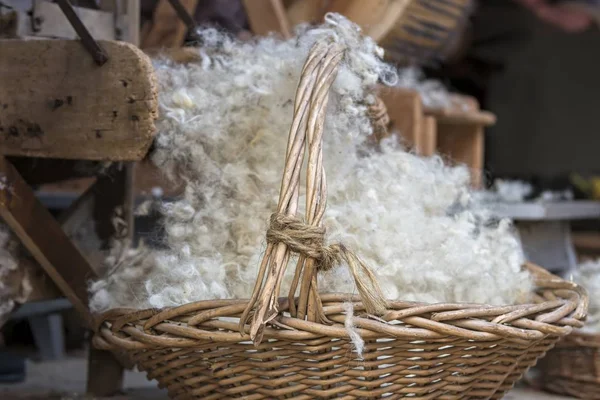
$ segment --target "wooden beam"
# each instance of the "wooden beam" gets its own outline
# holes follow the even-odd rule
[[[86,323],[91,326],[91,318],[88,307],[87,282],[96,276],[87,261],[70,240],[53,217],[39,202],[35,197],[33,192],[10,163],[4,157],[0,157],[0,215],[26,248],[70,301]]]
[[[140,160],[146,155],[155,134],[154,122],[157,117],[157,98],[155,77],[149,58],[133,45],[122,42],[100,41],[109,56],[109,61],[101,67],[97,66],[81,44],[76,41],[52,40],[34,41],[0,40],[0,143],[0,154],[16,156],[95,160]]]
[[[493,113],[486,111],[459,111],[443,109],[429,108],[425,108],[425,115],[432,116],[436,118],[439,122],[447,124],[469,124],[487,126],[495,125],[496,117]]]
[[[159,0],[154,12],[153,19],[149,26],[145,25],[143,35],[141,39],[141,48],[147,48],[174,47],[179,47],[183,45],[188,28],[184,22],[180,19],[175,10],[168,0]],[[198,0],[180,0],[183,7],[193,16],[198,4]]]

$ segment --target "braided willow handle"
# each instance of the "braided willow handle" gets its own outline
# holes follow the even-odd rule
[[[328,269],[334,264],[346,262],[355,278],[359,292],[368,311],[381,312],[385,310],[385,301],[374,276],[362,262],[342,245],[324,246],[322,222],[326,206],[326,179],[323,166],[322,139],[324,121],[329,92],[345,50],[340,44],[334,43],[317,42],[311,50],[303,68],[295,99],[293,121],[290,129],[277,213],[273,215],[267,238],[268,245],[262,260],[252,296],[240,320],[240,330],[242,332],[252,310],[253,319],[250,329],[251,338],[256,343],[260,343],[265,325],[277,316],[280,287],[291,253],[300,253],[290,293],[290,313],[297,318],[326,322],[317,288],[317,273],[319,269]],[[304,159],[305,147],[308,153],[306,188],[306,209],[305,220],[301,221],[296,218],[299,197],[300,175]],[[300,282],[300,293],[296,306],[295,295]]]

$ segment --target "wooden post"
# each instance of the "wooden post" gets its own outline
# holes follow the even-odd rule
[[[433,155],[436,153],[437,143],[437,123],[434,117],[429,116],[425,116],[422,122],[422,129],[420,137],[419,137],[415,146],[415,150],[417,154],[428,157]]]
[[[408,147],[416,147],[420,140],[423,130],[422,126],[423,122],[423,109],[420,96],[416,91],[407,90],[396,88],[388,88],[382,87],[378,94],[385,104],[392,124],[392,131],[397,130],[401,137]]]
[[[111,238],[115,233],[114,228],[111,222],[116,208],[121,207],[123,211],[122,217],[126,220],[128,227],[127,235],[133,239],[134,228],[133,223],[133,209],[134,167],[133,163],[128,163],[114,170],[110,174],[98,177],[96,183],[82,196],[93,200],[80,202],[77,221],[94,220],[96,225],[96,233],[103,246],[108,246]],[[90,346],[88,354],[88,368],[87,393],[94,396],[103,397],[115,395],[121,391],[123,382],[124,365],[128,363],[116,354],[103,350],[95,349],[90,341]]]

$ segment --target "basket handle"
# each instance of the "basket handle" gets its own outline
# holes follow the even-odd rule
[[[322,135],[329,90],[335,78],[338,66],[346,50],[338,43],[319,41],[312,48],[303,68],[294,103],[294,114],[287,145],[286,158],[277,211],[271,218],[271,223],[267,233],[267,247],[260,266],[253,293],[246,309],[240,319],[240,331],[243,332],[251,311],[254,315],[249,332],[254,343],[260,343],[265,325],[278,315],[278,300],[281,284],[291,253],[298,253],[299,257],[289,295],[289,310],[293,317],[315,321],[326,322],[317,288],[317,272],[345,262],[351,270],[363,303],[368,312],[380,314],[385,311],[386,303],[375,276],[363,262],[342,244],[325,245],[322,222],[326,206],[326,179],[323,166]],[[308,153],[306,188],[306,207],[305,222],[296,217],[299,195],[300,175],[306,149]],[[300,282],[300,293],[297,303],[295,295]]]

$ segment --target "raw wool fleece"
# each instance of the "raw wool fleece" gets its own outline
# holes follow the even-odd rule
[[[8,227],[0,222],[0,327],[13,309],[15,305],[15,298],[19,296],[20,290],[27,294],[29,293],[30,288],[15,287],[11,282],[11,277],[16,271],[18,267],[17,248],[17,243]],[[3,183],[0,179],[0,185]]]
[[[579,265],[573,275],[573,281],[581,285],[588,291],[589,299],[589,305],[586,323],[582,331],[593,333],[600,333],[600,259],[592,261],[587,261]]]
[[[200,62],[178,65],[164,59],[154,61],[160,87],[161,116],[153,161],[169,176],[182,178],[187,184],[183,197],[175,202],[158,205],[164,215],[166,250],[146,250],[143,255],[131,249],[135,262],[123,262],[109,276],[92,284],[91,309],[97,312],[120,306],[140,308],[173,306],[204,299],[247,298],[251,292],[265,242],[264,237],[270,214],[276,209],[289,127],[292,119],[293,99],[302,66],[314,41],[326,38],[344,43],[348,49],[332,88],[324,132],[324,159],[329,185],[329,199],[325,223],[331,241],[341,240],[353,249],[378,273],[389,298],[432,302],[457,301],[503,304],[525,301],[531,287],[529,276],[520,270],[523,255],[507,221],[495,226],[486,225],[486,213],[470,205],[469,174],[465,167],[446,167],[438,156],[426,160],[407,152],[390,142],[383,143],[379,152],[364,145],[372,130],[367,114],[368,95],[378,80],[394,85],[395,71],[381,61],[382,52],[371,39],[361,37],[357,27],[339,15],[329,15],[325,24],[314,29],[300,28],[297,37],[283,42],[270,36],[251,43],[240,43],[211,29],[199,31],[203,44]],[[356,292],[344,265],[319,279],[322,291]],[[293,272],[289,267],[281,292],[286,294]]]

